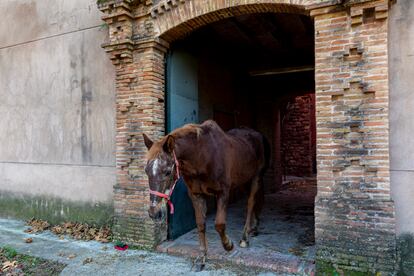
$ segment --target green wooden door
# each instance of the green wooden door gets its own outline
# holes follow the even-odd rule
[[[182,50],[175,50],[168,55],[167,65],[167,133],[187,123],[198,123],[198,67],[196,58]],[[193,206],[191,201],[187,193],[187,187],[181,178],[177,184],[171,198],[175,210],[174,214],[169,214],[168,221],[168,235],[169,239],[175,239],[180,236],[193,229],[196,225]]]

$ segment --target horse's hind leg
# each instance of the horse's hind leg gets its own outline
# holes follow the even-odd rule
[[[206,210],[207,212],[206,202],[205,198],[201,195],[192,195],[189,191],[189,194],[192,200],[195,213],[196,221],[198,230],[199,238],[199,255],[194,263],[194,270],[198,272],[204,269],[207,255],[207,241],[205,233],[206,229]]]
[[[253,236],[257,236],[258,234],[258,229],[260,220],[259,218],[263,207],[264,201],[264,192],[263,181],[262,176],[259,181],[259,188],[256,193],[255,197],[255,201],[253,214],[251,231],[251,235]]]
[[[255,207],[257,203],[256,200],[258,199],[257,196],[261,191],[260,190],[262,189],[261,184],[261,177],[257,176],[252,181],[250,194],[248,199],[247,212],[246,221],[243,232],[242,238],[240,242],[240,247],[248,247],[249,243],[249,238],[250,234],[252,231],[252,222],[254,225],[254,229],[256,226],[257,228],[258,218],[255,213]]]
[[[223,247],[226,251],[231,251],[233,248],[233,243],[230,238],[229,238],[225,232],[226,228],[226,217],[227,213],[228,197],[227,195],[221,195],[217,197],[217,209],[215,225],[216,230],[219,234]]]

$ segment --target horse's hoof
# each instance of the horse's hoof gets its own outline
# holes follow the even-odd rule
[[[191,270],[195,272],[199,272],[203,270],[204,270],[206,262],[206,256],[198,256],[194,261]]]
[[[203,270],[204,270],[205,266],[205,264],[199,263],[198,264],[194,264],[193,267],[192,271],[193,270],[195,272],[199,272]]]
[[[224,249],[227,251],[231,251],[234,247],[233,242],[229,239],[228,245],[227,243],[224,247]]]
[[[244,240],[241,240],[239,245],[241,246],[239,247],[245,248],[249,246],[249,242]]]

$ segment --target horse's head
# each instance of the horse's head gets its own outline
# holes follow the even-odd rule
[[[149,180],[149,188],[151,192],[150,197],[150,207],[148,211],[150,217],[155,220],[162,220],[165,216],[165,210],[162,204],[162,195],[168,194],[167,190],[171,188],[173,182],[175,170],[175,161],[173,153],[174,142],[174,138],[169,135],[157,142],[153,142],[146,134],[143,134],[145,144],[148,150],[147,159],[145,170]]]

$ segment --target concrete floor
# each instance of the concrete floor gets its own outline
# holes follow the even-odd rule
[[[246,205],[244,201],[229,206],[228,212],[227,231],[235,246],[232,252],[225,252],[221,245],[219,237],[214,228],[214,214],[210,215],[207,222],[207,233],[209,248],[208,259],[217,260],[267,269],[284,274],[310,275],[314,273],[315,248],[314,243],[314,200],[316,193],[316,180],[312,178],[299,178],[285,182],[281,191],[265,196],[265,204],[259,229],[259,236],[250,238],[250,248],[240,248],[238,244],[241,237],[244,223]],[[166,242],[158,247],[159,251],[175,255],[188,256],[196,256],[198,252],[198,233],[195,229],[173,241]]]
[[[0,218],[0,247],[8,246],[13,248],[19,253],[60,262],[67,265],[61,274],[70,276],[75,275],[106,275],[110,276],[117,275],[143,275],[147,276],[160,275],[166,275],[223,276],[255,275],[264,276],[282,276],[269,271],[259,270],[242,266],[238,266],[217,262],[209,262],[203,272],[192,272],[192,260],[188,258],[171,256],[166,254],[137,250],[118,251],[114,249],[114,244],[109,243],[105,244],[93,241],[86,242],[74,240],[67,237],[62,239],[48,231],[37,234],[28,234],[23,231],[28,228],[23,221]],[[29,237],[33,239],[33,243],[25,243],[25,239]]]

